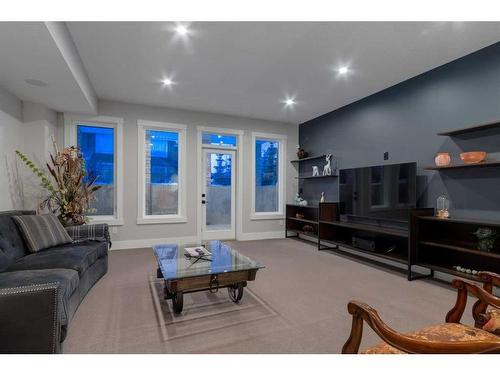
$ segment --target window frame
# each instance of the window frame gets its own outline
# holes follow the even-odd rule
[[[114,187],[115,205],[113,215],[99,215],[95,216],[89,215],[92,224],[105,223],[111,226],[120,226],[124,225],[123,212],[123,125],[123,118],[104,116],[76,116],[72,115],[68,116],[65,115],[65,129],[64,142],[65,146],[78,146],[77,141],[77,126],[80,125],[93,127],[110,128],[114,128],[114,160],[115,164],[114,179],[115,189]]]
[[[266,133],[256,132],[252,132],[252,163],[251,206],[251,220],[261,220],[284,219],[284,207],[286,187],[285,170],[285,161],[287,137],[286,135]],[[256,192],[256,140],[265,140],[277,142],[279,143],[278,162],[278,211],[272,212],[256,212],[255,208],[256,198],[255,196]]]
[[[137,120],[138,130],[138,209],[137,224],[187,223],[186,206],[186,140],[187,126],[182,124],[169,123],[143,120]],[[156,215],[145,215],[145,209],[146,208],[145,201],[146,197],[145,192],[146,171],[145,168],[145,151],[144,142],[146,130],[153,130],[173,132],[177,132],[179,137],[178,152],[178,214]]]

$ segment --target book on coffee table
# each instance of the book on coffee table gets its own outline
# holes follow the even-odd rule
[[[204,257],[209,256],[212,254],[203,246],[198,246],[196,247],[186,247],[185,250],[188,256],[193,257]]]

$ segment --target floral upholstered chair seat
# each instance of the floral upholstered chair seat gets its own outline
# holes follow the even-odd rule
[[[471,327],[457,323],[446,323],[442,324],[429,326],[417,331],[406,334],[406,336],[417,339],[432,342],[432,341],[447,342],[474,342],[483,341],[500,342],[500,337],[481,329]],[[360,353],[364,354],[404,354],[406,353],[382,341],[375,346],[367,348]]]
[[[352,316],[352,326],[350,335],[342,349],[343,354],[355,354],[359,352],[363,331],[363,325],[367,323],[383,341],[362,351],[363,354],[402,354],[406,353],[425,354],[439,353],[443,354],[490,353],[500,353],[500,298],[492,293],[494,286],[500,287],[500,275],[482,271],[477,274],[483,283],[482,287],[462,279],[453,280],[452,285],[457,291],[457,296],[455,304],[445,317],[445,323],[429,326],[416,331],[404,334],[393,329],[383,322],[375,309],[365,303],[353,300],[348,303],[348,311]],[[475,327],[468,326],[460,323],[467,304],[469,293],[478,299],[472,308],[472,315],[475,321]]]

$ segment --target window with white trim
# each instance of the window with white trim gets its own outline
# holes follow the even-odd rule
[[[95,184],[101,187],[95,193],[95,201],[91,203],[89,215],[92,223],[103,222],[113,225],[123,225],[122,206],[122,154],[121,156],[123,137],[123,119],[104,116],[76,116],[70,115],[65,117],[65,146],[76,145],[80,150],[85,161],[86,174],[85,179],[89,181],[95,178]]]
[[[115,129],[112,127],[99,126],[82,124],[77,124],[77,144],[82,154],[85,161],[85,169],[86,173],[84,178],[85,182],[95,180],[94,185],[101,187],[94,194],[95,199],[90,206],[90,211],[93,216],[114,216],[116,204],[115,193],[116,168],[115,167]]]
[[[286,144],[286,136],[260,133],[252,133],[252,140],[253,153],[252,182],[252,218],[257,219],[261,218],[263,219],[279,217],[283,217],[284,187],[284,159]]]
[[[185,177],[185,145],[186,127],[182,125],[139,120],[138,124],[139,132],[139,169],[138,173],[139,177],[139,212],[138,223],[185,222],[185,187],[184,183]]]

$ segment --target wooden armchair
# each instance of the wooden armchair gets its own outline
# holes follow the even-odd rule
[[[366,354],[391,354],[418,353],[422,354],[441,353],[455,354],[476,353],[500,353],[500,337],[478,327],[478,318],[485,313],[488,306],[500,310],[500,299],[491,294],[494,285],[500,285],[500,276],[492,273],[482,272],[478,275],[483,281],[483,289],[462,279],[455,279],[452,283],[453,287],[457,289],[457,297],[455,305],[446,315],[445,323],[427,327],[415,332],[404,334],[398,332],[387,326],[381,319],[376,310],[362,302],[352,301],[348,303],[348,312],[353,316],[351,333],[341,352],[348,355],[358,353],[362,337],[364,321],[368,324],[383,341],[377,345],[362,351]],[[473,316],[476,321],[476,327],[459,324],[466,307],[468,292],[478,298],[472,309]]]

